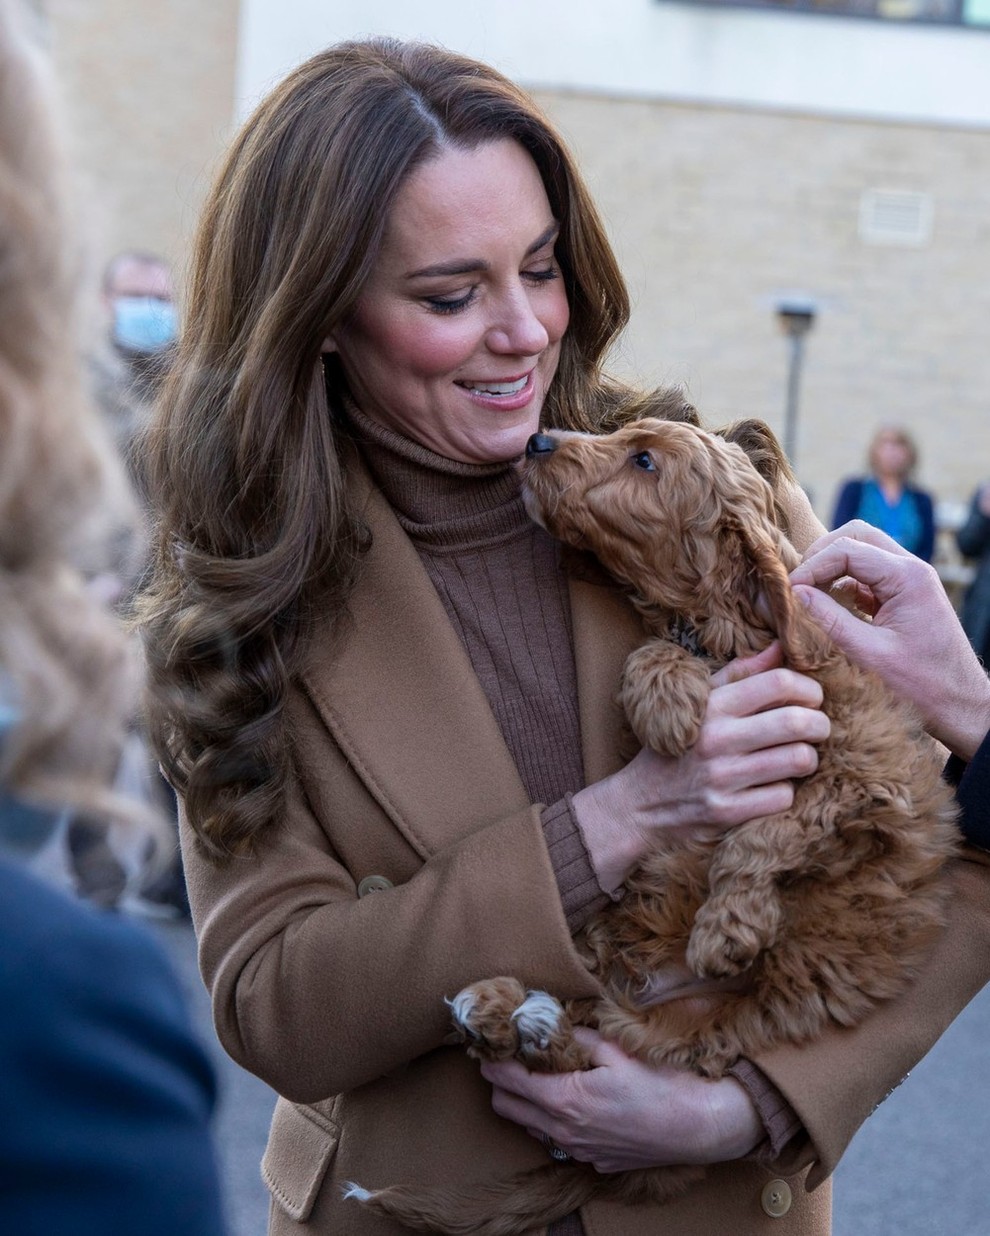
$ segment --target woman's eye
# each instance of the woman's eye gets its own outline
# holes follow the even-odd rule
[[[465,308],[473,301],[475,294],[475,289],[473,288],[461,296],[452,298],[438,297],[426,297],[426,303],[431,312],[442,314],[450,314],[455,313]]]
[[[543,269],[529,270],[524,273],[526,278],[533,282],[540,283],[549,282],[559,277],[559,270],[556,265],[552,264]]]
[[[654,462],[649,452],[644,451],[635,454],[631,457],[633,465],[645,471],[655,471],[655,467]]]

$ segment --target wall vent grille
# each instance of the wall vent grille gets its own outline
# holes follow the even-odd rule
[[[859,215],[859,237],[865,244],[910,247],[922,247],[930,243],[932,237],[934,208],[931,195],[921,192],[887,189],[868,189],[861,195]]]

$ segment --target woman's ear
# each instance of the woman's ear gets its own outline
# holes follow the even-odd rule
[[[338,348],[336,340],[333,334],[328,334],[323,341],[321,345],[321,353],[325,355],[331,353],[337,352]]]

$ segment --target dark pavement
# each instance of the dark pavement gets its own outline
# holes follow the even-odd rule
[[[990,990],[989,986],[950,1028],[928,1056],[861,1129],[836,1172],[834,1236],[990,1236],[990,1170]],[[153,928],[169,952],[189,994],[195,1019],[217,1065],[221,1096],[216,1129],[232,1236],[265,1236],[268,1202],[258,1171],[274,1102],[272,1091],[227,1059],[213,1034],[207,998],[197,972],[192,931],[187,923],[155,923]]]

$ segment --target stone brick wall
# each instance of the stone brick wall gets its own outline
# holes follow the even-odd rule
[[[796,445],[797,471],[826,519],[840,478],[861,468],[869,435],[885,419],[903,423],[918,437],[922,455],[919,479],[944,500],[963,502],[990,465],[990,131],[874,122],[564,92],[542,92],[540,98],[574,147],[607,221],[631,289],[635,313],[614,368],[650,381],[682,383],[711,422],[753,414],[783,431],[788,352],[773,309],[780,295],[800,290],[818,302],[818,318],[805,344]],[[156,7],[127,0],[41,0],[66,98],[95,273],[111,253],[128,246],[165,253],[182,270],[193,225],[212,169],[233,129],[239,0],[172,0]],[[901,189],[929,196],[934,210],[931,239],[915,247],[866,243],[858,231],[861,196],[871,189]]]
[[[80,183],[79,193],[87,230],[90,273],[95,279],[109,255],[128,247],[162,252],[180,268],[211,169],[230,136],[234,103],[234,79],[237,49],[238,0],[173,0],[160,4],[136,3],[132,0],[41,0],[62,89]]]
[[[797,472],[826,520],[839,479],[861,468],[869,437],[883,420],[904,423],[915,435],[922,451],[919,478],[943,500],[964,500],[990,466],[990,133],[557,93],[542,93],[541,100],[575,148],[613,237],[634,301],[633,319],[615,368],[653,381],[682,383],[710,421],[759,415],[782,433],[789,348],[778,327],[773,308],[780,294],[799,290],[817,300],[820,312],[804,346],[796,452]],[[929,194],[934,209],[931,240],[917,247],[866,243],[858,232],[862,193],[879,187]]]

